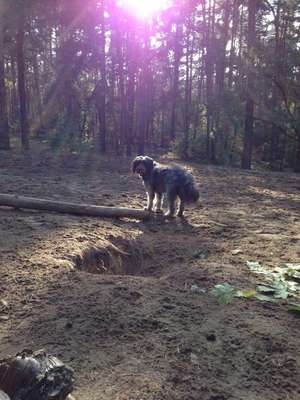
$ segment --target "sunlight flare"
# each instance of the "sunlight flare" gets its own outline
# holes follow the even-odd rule
[[[167,8],[170,4],[170,0],[119,0],[118,5],[124,9],[131,14],[138,18],[146,20],[146,19],[150,19],[155,15]]]

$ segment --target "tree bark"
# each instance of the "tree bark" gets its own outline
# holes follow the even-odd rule
[[[10,146],[9,133],[9,128],[7,111],[6,96],[5,79],[4,56],[4,1],[0,0],[0,150],[9,150]]]
[[[213,2],[213,7],[210,0],[208,6],[207,15],[208,13],[208,21],[206,25],[206,54],[205,61],[206,83],[206,148],[207,158],[210,162],[215,163],[216,161],[215,156],[214,145],[213,122],[213,85],[214,65],[215,63],[213,49],[213,40],[215,32],[215,2]]]
[[[19,23],[18,29],[16,37],[16,51],[17,57],[18,79],[18,88],[20,107],[20,116],[21,138],[21,144],[23,150],[29,150],[29,131],[27,111],[27,106],[25,78],[25,70],[24,47],[24,39],[25,35],[24,31],[25,17],[22,10],[20,10],[20,14]]]
[[[300,133],[298,133],[297,139],[297,145],[295,157],[294,168],[294,172],[299,173],[300,173]]]
[[[248,60],[247,83],[247,92],[245,112],[245,122],[244,135],[243,148],[241,168],[245,169],[251,169],[252,151],[253,144],[254,122],[254,106],[253,93],[254,79],[252,70],[254,61],[253,53],[256,39],[256,22],[257,0],[248,0],[248,35],[247,39],[248,51]]]
[[[131,147],[133,136],[134,111],[135,105],[135,92],[136,70],[136,65],[135,56],[136,58],[135,49],[135,38],[132,31],[128,36],[128,45],[127,49],[128,55],[128,76],[126,94],[126,100],[127,116],[125,125],[126,135],[126,154],[129,158],[132,154],[132,147]]]
[[[98,113],[100,125],[99,138],[99,147],[101,152],[104,153],[106,152],[107,143],[106,142],[107,129],[106,122],[106,92],[107,88],[106,79],[106,53],[105,49],[106,45],[105,32],[104,0],[102,0],[101,9],[100,14],[101,12],[101,22],[100,45],[100,58],[99,56],[100,64],[100,72],[101,76],[100,81],[100,90],[98,94],[99,97],[98,102]]]
[[[145,141],[147,134],[149,119],[149,89],[150,73],[149,62],[150,64],[149,55],[150,50],[149,45],[149,33],[147,28],[145,28],[144,35],[144,40],[143,59],[142,68],[140,76],[140,86],[139,90],[140,104],[140,111],[138,121],[139,130],[138,143],[138,150],[139,154],[144,154],[145,150]]]
[[[184,131],[183,152],[183,156],[186,160],[188,158],[189,138],[191,118],[192,98],[192,93],[193,71],[193,58],[194,46],[195,40],[194,35],[191,35],[191,31],[192,21],[192,17],[190,17],[187,24],[186,41],[185,69],[185,89],[184,112]]]
[[[226,150],[226,134],[227,134],[224,121],[222,126],[221,120],[222,112],[225,106],[224,101],[225,74],[227,63],[227,58],[226,56],[229,33],[230,4],[230,0],[226,0],[224,3],[223,23],[221,37],[219,41],[220,42],[219,55],[217,62],[216,71],[216,94],[217,92],[215,103],[215,125],[217,148],[217,160],[224,163]]]
[[[15,55],[12,49],[11,49],[9,57],[9,74],[11,75],[12,85],[12,86],[8,92],[9,98],[8,118],[9,124],[10,124],[14,125],[18,118],[18,98],[17,83],[17,79],[16,62]]]
[[[235,57],[236,49],[235,42],[238,29],[239,19],[239,0],[234,0],[233,4],[232,19],[231,40],[229,59],[228,64],[229,62],[228,73],[228,87],[232,89],[233,81],[234,58]]]
[[[124,51],[123,46],[124,46],[121,34],[121,31],[117,27],[116,34],[116,51],[117,55],[116,59],[118,63],[117,76],[118,74],[118,93],[120,101],[119,120],[119,144],[126,146],[126,154],[131,157],[132,149],[132,143],[127,138],[126,124],[127,106],[126,98],[125,93],[125,79],[124,56]]]
[[[171,111],[169,131],[169,136],[170,140],[174,140],[176,136],[176,113],[178,100],[179,90],[179,73],[180,61],[182,54],[182,44],[181,46],[182,34],[183,28],[181,23],[179,22],[176,28],[175,38],[174,55],[174,61],[173,74],[171,94]]]
[[[274,73],[273,83],[271,93],[272,93],[271,108],[276,115],[280,108],[280,91],[275,82],[279,82],[285,92],[286,83],[285,82],[288,75],[285,66],[287,57],[285,39],[286,41],[286,30],[281,28],[281,19],[280,19],[282,4],[279,0],[276,6],[276,11],[274,8],[274,23],[275,35],[274,58],[273,75]],[[282,130],[274,123],[271,130],[270,147],[269,161],[271,169],[275,170],[279,170],[284,161],[285,146],[280,146],[282,137]]]
[[[37,53],[32,54],[32,63],[34,75],[34,95],[36,99],[36,109],[34,110],[36,115],[34,123],[32,128],[34,133],[36,136],[40,136],[41,132],[43,131],[42,124],[42,100],[40,83],[38,59],[37,57]]]

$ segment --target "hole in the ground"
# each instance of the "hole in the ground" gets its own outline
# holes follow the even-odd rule
[[[75,268],[79,270],[91,273],[98,274],[129,275],[143,275],[144,257],[143,250],[138,242],[133,242],[120,238],[115,238],[110,242],[103,242],[101,245],[89,247],[83,250],[74,257]]]

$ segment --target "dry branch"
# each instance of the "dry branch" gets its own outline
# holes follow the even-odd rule
[[[110,217],[122,217],[140,219],[149,219],[150,213],[143,210],[120,207],[107,207],[84,204],[78,204],[56,201],[33,198],[14,195],[0,194],[0,206],[7,206],[17,208],[40,210],[49,211],[87,216]]]

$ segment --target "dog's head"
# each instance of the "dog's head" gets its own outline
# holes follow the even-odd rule
[[[132,165],[132,172],[135,173],[139,174],[141,177],[145,177],[151,173],[154,167],[155,163],[153,159],[147,156],[138,156],[133,160]]]

